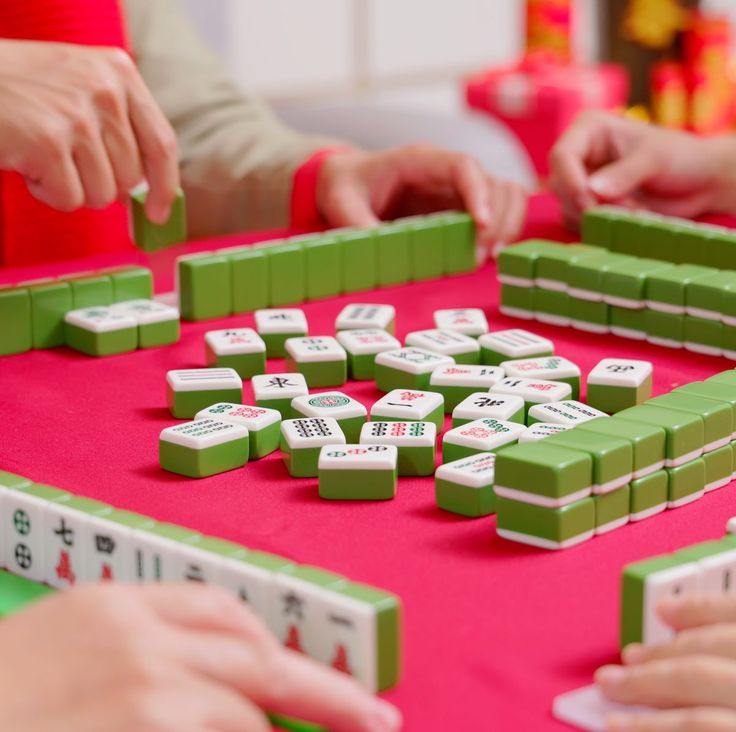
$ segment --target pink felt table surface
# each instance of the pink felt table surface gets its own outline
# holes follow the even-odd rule
[[[204,333],[213,328],[254,325],[251,314],[203,323],[185,323],[180,344],[97,360],[63,348],[0,358],[0,467],[86,496],[341,573],[398,593],[405,603],[404,666],[402,683],[386,696],[402,709],[409,732],[472,730],[564,730],[549,714],[554,695],[589,682],[594,668],[617,657],[618,587],[621,566],[641,558],[723,535],[726,520],[736,512],[733,487],[724,488],[690,505],[621,529],[564,552],[552,553],[507,542],[495,536],[495,518],[465,519],[436,509],[432,479],[401,479],[397,498],[389,502],[341,504],[318,499],[316,480],[291,480],[277,454],[233,472],[198,481],[162,472],[157,463],[157,433],[174,421],[165,406],[165,373],[170,369],[204,366]],[[489,265],[473,274],[305,304],[311,334],[333,334],[336,315],[347,302],[388,302],[397,308],[397,335],[433,326],[432,311],[449,307],[481,307],[487,313],[492,329],[524,326],[554,340],[557,352],[577,362],[586,374],[603,356],[650,359],[655,365],[655,394],[734,366],[729,361],[630,341],[513,320],[499,315],[494,265]],[[526,234],[570,240],[558,223],[558,209],[549,197],[533,200]],[[372,382],[346,384],[343,390],[368,406],[380,396]],[[59,269],[40,268],[1,274],[5,282],[60,273]],[[101,266],[95,260],[73,264],[78,271]],[[103,260],[102,265],[134,260],[126,256]],[[171,287],[171,272],[164,272],[161,289]],[[283,370],[283,361],[270,361],[269,372]],[[253,399],[249,384],[245,391],[246,403]],[[188,249],[218,247],[211,242]]]

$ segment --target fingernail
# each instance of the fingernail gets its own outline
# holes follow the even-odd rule
[[[627,674],[626,670],[620,666],[604,666],[597,671],[595,675],[596,682],[605,686],[615,686],[624,680]]]
[[[610,182],[605,175],[594,174],[589,180],[589,187],[596,195],[603,197],[610,197],[614,193]]]
[[[381,699],[376,699],[375,702],[374,712],[376,717],[380,723],[382,731],[393,732],[401,728],[402,720],[401,714],[397,708],[391,704]]]
[[[632,643],[625,647],[622,652],[622,657],[625,663],[630,664],[636,664],[644,660],[645,652],[643,645],[635,643]]]
[[[152,204],[147,214],[149,218],[153,223],[161,225],[166,223],[170,216],[170,207],[160,204]]]
[[[631,721],[629,716],[618,714],[611,715],[606,718],[606,728],[607,732],[625,732],[631,728]]]

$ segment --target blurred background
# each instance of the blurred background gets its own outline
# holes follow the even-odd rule
[[[546,173],[546,158],[552,141],[583,107],[625,107],[632,115],[713,135],[733,126],[736,35],[736,0],[441,0],[229,0],[183,0],[209,45],[218,52],[240,84],[265,96],[290,123],[302,129],[340,135],[371,149],[421,139],[472,152],[494,169],[531,186]]]

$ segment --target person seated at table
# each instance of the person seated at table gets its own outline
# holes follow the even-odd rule
[[[451,208],[467,209],[475,218],[484,248],[515,239],[524,221],[526,194],[517,184],[493,178],[470,156],[423,144],[370,153],[341,142],[300,134],[281,123],[262,101],[244,92],[227,76],[219,59],[205,48],[177,0],[34,0],[5,0],[0,5],[0,170],[15,172],[0,177],[0,236],[4,266],[17,266],[129,247],[125,210],[115,202],[145,178],[151,186],[146,212],[156,223],[166,220],[179,183],[187,193],[190,236],[198,238],[260,228],[373,226],[381,219]],[[77,215],[51,212],[49,206],[65,213],[89,207]]]
[[[736,135],[705,138],[684,132],[665,129],[610,113],[596,111],[582,114],[557,143],[551,154],[551,186],[561,203],[566,222],[575,228],[579,225],[582,213],[588,208],[599,203],[609,203],[646,209],[663,214],[690,218],[709,213],[736,214]]]
[[[615,715],[608,723],[607,732],[732,732],[736,727],[736,595],[671,598],[661,603],[659,609],[662,618],[672,627],[679,631],[674,640],[660,645],[647,647],[632,643],[622,652],[623,666],[606,666],[598,670],[596,681],[605,695],[613,701],[631,705],[645,705],[660,710],[652,714]]]

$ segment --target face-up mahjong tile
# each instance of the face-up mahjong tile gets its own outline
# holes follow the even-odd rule
[[[161,582],[172,582],[180,579],[181,570],[180,553],[186,545],[197,542],[201,539],[201,535],[194,531],[185,527],[167,523],[155,523],[155,525],[140,532],[140,543],[135,552],[135,561],[136,581],[140,583]]]
[[[506,394],[520,396],[527,405],[564,400],[570,398],[573,390],[569,384],[562,382],[514,377],[506,377],[491,388],[490,392],[494,394]]]
[[[308,324],[304,313],[301,309],[293,308],[282,308],[280,309],[269,309],[257,310],[254,315],[257,332],[262,335],[283,334],[297,334],[301,333],[306,334],[308,331]]]
[[[336,391],[298,397],[292,401],[292,409],[305,417],[331,417],[337,420],[367,416],[367,410],[360,402],[340,392]]]
[[[139,325],[149,325],[179,319],[180,315],[177,308],[158,301],[147,299],[137,299],[116,303],[110,306],[110,310],[114,313],[133,316],[138,321]]]
[[[434,387],[452,387],[473,388],[478,391],[488,389],[503,378],[506,374],[501,367],[472,364],[463,364],[441,367],[434,370],[430,379],[430,385]]]
[[[336,339],[348,353],[354,356],[374,355],[387,350],[395,350],[401,348],[400,342],[386,330],[373,328],[355,329],[340,331],[336,334]]]
[[[443,395],[434,392],[406,389],[394,389],[373,404],[370,413],[372,419],[431,421],[441,430],[443,418]]]
[[[552,381],[561,381],[571,384],[574,399],[579,396],[580,378],[581,374],[580,369],[577,365],[565,358],[558,356],[547,356],[539,358],[511,360],[502,362],[501,367],[505,370],[507,377],[520,377],[534,379],[542,379]]]
[[[296,363],[311,363],[346,359],[346,352],[336,339],[330,336],[313,336],[315,337],[289,338],[286,343],[288,357]]]
[[[285,420],[281,424],[282,439],[291,450],[317,448],[327,444],[339,443],[341,438],[345,439],[336,419],[332,418],[302,418]]]
[[[492,394],[488,392],[475,392],[457,405],[452,413],[453,427],[457,427],[478,419],[486,418],[524,423],[525,413],[525,404],[524,399],[518,396],[510,395]]]
[[[393,332],[395,320],[395,309],[392,305],[380,304],[351,304],[344,307],[336,319],[335,326],[336,331],[363,329],[378,329]]]
[[[67,345],[86,354],[99,356],[116,354],[135,350],[138,346],[138,322],[134,316],[115,312],[109,307],[98,306],[70,311],[64,316],[65,328],[65,337]]]
[[[537,422],[530,426],[520,435],[518,440],[519,444],[538,442],[546,438],[564,431],[572,427],[560,424]]]
[[[473,518],[492,514],[495,510],[495,496],[493,488],[495,459],[495,453],[479,453],[441,465],[435,473],[435,497],[438,507],[446,511]]]
[[[607,417],[607,414],[586,404],[573,400],[538,404],[530,408],[528,414],[528,424],[532,426],[535,422],[559,424],[565,426],[572,427],[587,421],[602,417]]]
[[[237,328],[209,331],[205,334],[205,342],[209,352],[217,356],[231,356],[235,355],[265,353],[266,347],[262,339],[254,329],[248,328]]]
[[[429,330],[417,331],[409,333],[406,338],[406,345],[424,349],[452,357],[458,363],[478,363],[480,358],[480,346],[474,338],[450,330],[430,329]]]
[[[396,350],[383,352],[376,356],[376,365],[407,372],[411,374],[429,374],[437,368],[443,366],[448,366],[454,363],[454,359],[424,349],[409,347],[405,347]]]
[[[452,429],[445,433],[443,440],[443,462],[449,462],[460,459],[479,452],[491,452],[503,446],[515,443],[520,435],[525,429],[524,425],[513,422],[506,422],[494,419],[483,418]]]
[[[345,444],[323,446],[320,452],[318,465],[319,481],[319,494],[321,498],[335,500],[390,500],[396,496],[398,469],[398,450],[395,445],[383,444]]]
[[[652,376],[653,368],[651,362],[629,359],[618,359],[608,358],[600,361],[590,372],[587,379],[587,399],[590,404],[610,413],[617,412],[644,402],[651,396],[652,388]]]
[[[512,329],[484,334],[479,339],[483,363],[497,365],[504,361],[552,355],[554,351],[554,344],[549,340],[523,329]]]
[[[200,410],[218,401],[242,401],[242,380],[235,370],[230,368],[208,368],[202,369],[171,370],[167,374],[167,399],[169,408],[174,416],[181,419],[191,418]]]
[[[485,313],[480,308],[463,308],[459,309],[445,309],[434,311],[434,321],[437,328],[443,330],[451,330],[472,337],[477,337],[488,332],[489,328]]]

